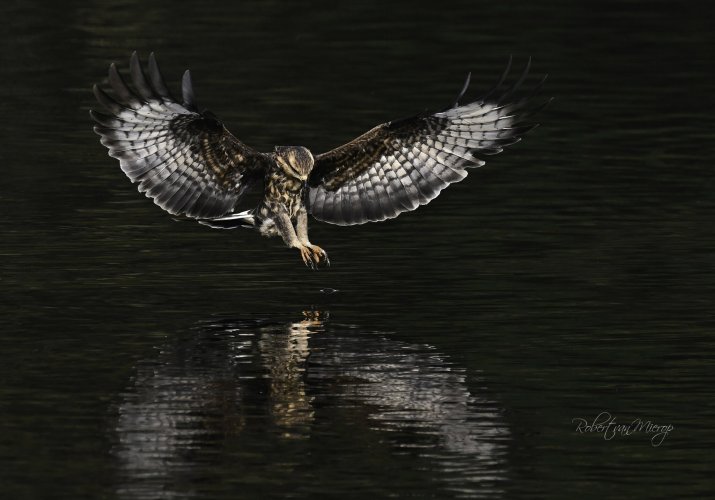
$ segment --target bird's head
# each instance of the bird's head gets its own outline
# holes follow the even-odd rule
[[[303,182],[306,181],[314,165],[314,157],[308,149],[298,146],[275,146],[275,157],[278,164],[287,175]]]

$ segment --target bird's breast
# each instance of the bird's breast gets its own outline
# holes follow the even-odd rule
[[[296,216],[303,203],[304,191],[304,183],[297,180],[283,176],[272,176],[266,184],[265,200],[268,207],[274,212],[285,211],[292,219]]]

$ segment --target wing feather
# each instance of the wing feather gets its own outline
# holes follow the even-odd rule
[[[192,81],[190,71],[186,70],[182,78],[182,91],[183,105],[188,109],[196,111],[195,99]]]
[[[154,94],[158,97],[160,97],[172,102],[176,102],[171,95],[166,85],[156,60],[154,53],[152,52],[149,56],[149,60],[148,64],[149,68],[149,74]]]
[[[135,51],[130,58],[130,71],[133,85],[137,90],[142,99],[146,102],[150,102],[156,99],[156,95],[147,80],[143,70],[138,56]]]
[[[97,99],[110,114],[93,111],[89,112],[97,124],[94,129],[111,156],[119,160],[121,168],[132,181],[138,184],[138,189],[171,214],[182,214],[196,218],[213,218],[223,216],[233,211],[241,195],[252,182],[262,178],[268,162],[267,156],[257,152],[240,142],[209,112],[198,113],[190,74],[187,70],[182,77],[182,105],[172,98],[153,54],[149,56],[148,79],[135,52],[130,58],[130,72],[133,88],[128,86],[114,64],[110,65],[108,79],[114,98],[95,85],[94,92]]]
[[[469,77],[453,105],[439,112],[386,123],[371,130],[349,143],[316,157],[316,163],[309,179],[308,209],[316,219],[341,225],[349,225],[388,219],[428,203],[450,184],[463,180],[467,175],[467,169],[481,166],[485,163],[476,156],[498,154],[505,147],[520,141],[522,136],[538,125],[524,123],[524,119],[550,101],[534,107],[532,99],[545,80],[540,80],[534,91],[525,96],[520,92],[530,70],[531,59],[513,84],[505,84],[511,68],[511,57],[506,69],[494,87],[477,100],[461,106],[457,103],[463,96],[469,83]]]

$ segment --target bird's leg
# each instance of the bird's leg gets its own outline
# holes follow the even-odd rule
[[[291,248],[296,248],[301,252],[301,257],[306,265],[312,269],[315,269],[319,261],[314,255],[310,247],[302,243],[296,234],[295,230],[288,214],[284,212],[274,214],[274,222],[285,243]]]
[[[306,246],[310,244],[308,237],[308,221],[307,212],[304,208],[300,208],[297,214],[296,219],[296,224],[295,226],[298,239]]]
[[[308,216],[305,208],[301,207],[297,214],[296,226],[295,226],[298,239],[301,243],[309,248],[313,253],[318,262],[323,258],[327,266],[330,266],[330,262],[326,251],[316,245],[311,244],[308,238]]]

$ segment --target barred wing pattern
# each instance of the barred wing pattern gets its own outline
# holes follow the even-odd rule
[[[222,216],[232,212],[241,195],[254,180],[262,179],[267,162],[266,157],[238,141],[211,112],[197,112],[189,71],[182,78],[182,105],[171,96],[152,53],[149,58],[148,79],[144,73],[136,53],[131,56],[130,67],[134,91],[127,86],[113,63],[109,70],[109,82],[117,99],[112,98],[95,85],[94,92],[97,99],[111,114],[90,111],[98,125],[93,128],[109,151],[109,155],[119,160],[121,168],[132,181],[139,184],[138,188],[163,209],[173,214],[183,214],[195,218],[212,218]]]
[[[316,163],[309,180],[308,207],[311,214],[319,220],[340,225],[352,225],[389,219],[428,203],[450,184],[464,179],[467,175],[466,168],[484,165],[474,154],[486,155],[499,153],[506,146],[516,142],[537,124],[525,124],[523,120],[548,102],[536,107],[530,105],[533,96],[539,89],[545,77],[529,95],[520,95],[519,90],[528,73],[530,63],[515,83],[507,87],[504,83],[511,67],[511,60],[499,81],[489,93],[469,104],[460,107],[457,102],[440,112],[382,124],[349,143],[316,157]],[[457,100],[464,95],[469,83],[469,76]]]

